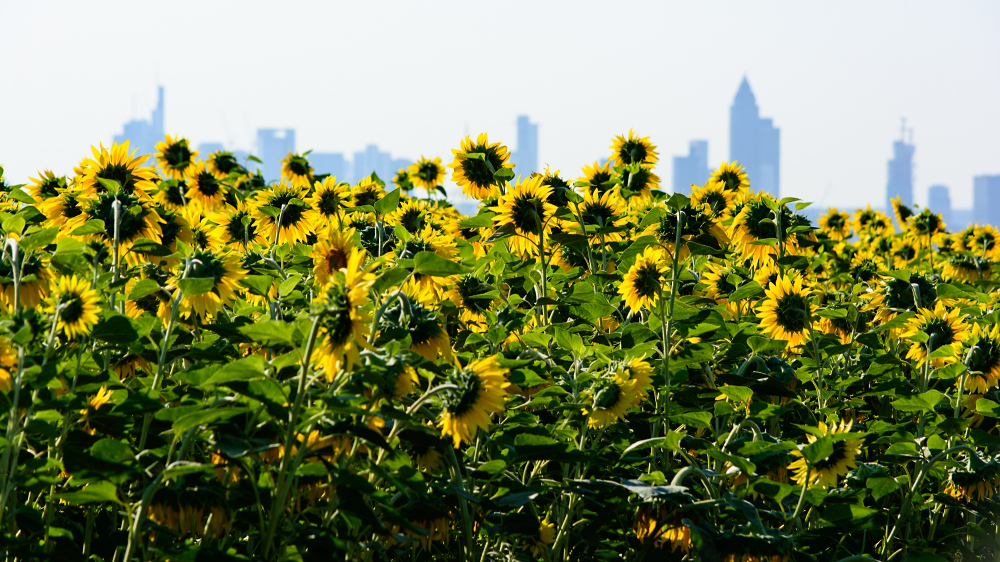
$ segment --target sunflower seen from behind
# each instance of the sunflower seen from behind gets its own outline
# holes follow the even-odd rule
[[[20,276],[19,297],[21,308],[34,309],[42,303],[49,293],[52,275],[48,255],[36,252],[26,254],[19,254],[20,268]],[[0,301],[7,310],[14,310],[14,273],[10,261],[3,259],[0,263]]]
[[[809,335],[814,308],[810,300],[811,291],[803,286],[803,277],[793,273],[780,277],[765,290],[766,299],[761,303],[758,313],[760,320],[760,328],[763,334],[774,339],[787,341],[789,347],[797,347],[805,343]]]
[[[209,211],[214,211],[225,204],[228,190],[227,185],[208,169],[204,162],[200,162],[191,167],[187,183],[189,187],[185,197],[189,200],[194,200]]]
[[[627,135],[620,135],[615,138],[611,146],[612,153],[608,161],[615,166],[629,166],[634,164],[644,167],[651,167],[657,163],[658,157],[655,146],[649,141],[649,137],[639,137],[631,128]]]
[[[32,182],[27,189],[28,194],[38,203],[52,197],[56,197],[70,189],[70,184],[65,176],[57,176],[50,170],[46,170],[38,173],[38,178],[29,178]]]
[[[989,391],[1000,386],[1000,325],[993,324],[992,328],[975,323],[962,349],[961,356],[967,358],[968,375],[965,380],[965,391],[974,394],[984,394]]]
[[[734,193],[745,193],[749,191],[750,187],[750,179],[742,167],[736,160],[730,163],[723,162],[712,174],[711,181],[721,184],[725,190]]]
[[[845,240],[852,235],[850,216],[848,213],[839,211],[834,207],[830,207],[826,214],[821,215],[819,220],[820,232],[827,235],[830,239],[841,241]]]
[[[262,235],[268,244],[293,244],[306,241],[307,236],[314,233],[318,214],[305,200],[305,189],[283,182],[259,192],[253,202],[252,215]]]
[[[586,191],[590,192],[597,191],[601,193],[608,191],[617,184],[617,179],[611,166],[611,162],[605,162],[603,165],[595,161],[592,165],[583,167],[583,176],[577,179],[577,185],[582,185]]]
[[[692,186],[691,207],[703,207],[706,213],[713,219],[720,222],[731,218],[734,204],[736,197],[736,192],[727,190],[724,182],[709,179],[703,186]]]
[[[435,193],[438,187],[444,183],[446,168],[442,165],[440,157],[430,159],[422,156],[419,160],[408,168],[410,179],[412,183],[426,190],[429,195]]]
[[[182,137],[173,137],[166,135],[164,140],[155,145],[155,159],[168,177],[175,179],[180,179],[186,176],[189,168],[193,166],[198,153],[190,148],[188,140]]]
[[[55,316],[57,324],[56,328],[69,339],[85,336],[90,333],[93,327],[99,321],[98,314],[102,309],[99,305],[100,298],[97,292],[87,280],[72,275],[60,277],[51,291],[47,300],[48,304],[44,311],[48,314]]]
[[[670,280],[670,265],[672,260],[660,246],[647,246],[626,273],[618,289],[618,293],[622,296],[624,304],[630,308],[633,315],[638,314],[639,310],[644,307],[648,310],[653,311],[656,304],[662,296],[664,287]]]
[[[779,204],[773,197],[766,193],[754,193],[746,200],[745,204],[733,220],[730,230],[730,238],[743,258],[751,260],[754,267],[768,266],[774,263],[779,253],[778,244],[786,255],[798,254],[798,248],[794,237],[789,235],[789,230],[792,226],[793,215],[787,206]],[[765,240],[774,240],[773,245],[758,243]],[[772,205],[777,206],[777,211],[772,209]]]
[[[460,149],[452,149],[454,161],[446,167],[453,168],[452,180],[461,187],[464,195],[483,201],[488,201],[495,198],[499,193],[499,188],[494,177],[495,173],[503,168],[513,169],[514,164],[508,161],[510,156],[507,147],[499,143],[490,143],[486,133],[481,133],[473,143],[471,137],[467,137],[460,143]]]
[[[313,273],[317,286],[324,287],[333,282],[335,273],[342,269],[346,269],[351,263],[352,252],[360,252],[361,258],[355,258],[355,266],[363,262],[364,250],[359,248],[354,239],[357,230],[348,227],[344,228],[339,225],[330,225],[324,230],[319,232],[318,240],[313,246],[310,255],[313,262]]]
[[[111,190],[117,190],[144,200],[155,187],[153,180],[156,174],[152,168],[140,165],[148,159],[148,155],[138,156],[129,152],[129,141],[120,144],[114,143],[110,149],[91,147],[93,158],[84,159],[77,171],[80,178],[80,186],[85,196],[105,193]]]
[[[448,380],[456,387],[443,392],[443,410],[439,424],[442,437],[450,437],[457,449],[463,442],[472,443],[480,429],[488,430],[492,415],[505,411],[504,401],[510,384],[507,380],[507,369],[501,366],[496,356],[490,356],[470,363],[466,368],[456,368]]]
[[[199,294],[184,293],[179,310],[183,317],[197,316],[203,320],[220,312],[224,306],[230,305],[236,300],[238,291],[243,290],[239,283],[246,275],[238,256],[234,253],[226,251],[215,251],[207,249],[195,249],[188,258],[186,264],[180,267],[186,271],[182,274],[185,279],[206,279],[211,281],[211,286]],[[179,287],[180,275],[172,278],[167,285],[167,290],[173,294]]]
[[[339,222],[352,204],[351,199],[351,186],[345,182],[338,182],[336,176],[325,176],[322,181],[315,181],[313,195],[306,200],[310,206],[318,212],[319,218],[327,224],[335,220]]]
[[[960,360],[955,349],[970,336],[970,329],[958,307],[949,309],[939,300],[933,308],[920,308],[915,317],[909,320],[901,337],[913,341],[906,355],[907,359],[915,360],[918,368],[928,361],[928,356],[945,346],[952,346],[952,352],[929,360],[933,367],[942,367]]]
[[[307,189],[312,185],[313,177],[313,168],[305,155],[289,152],[287,156],[281,162],[281,176],[282,180],[297,188]]]
[[[553,189],[552,187],[543,185],[541,176],[534,176],[521,181],[500,198],[496,206],[489,208],[495,212],[494,225],[498,228],[510,224],[515,233],[508,241],[511,250],[521,255],[533,255],[537,253],[542,238],[548,236],[552,229],[552,224],[557,208],[548,201]]]
[[[788,466],[789,470],[793,471],[793,481],[800,486],[808,482],[807,486],[819,486],[825,488],[836,485],[838,478],[845,475],[852,469],[857,468],[856,457],[861,454],[861,439],[850,435],[853,425],[853,420],[847,420],[828,425],[823,422],[818,422],[818,430],[819,436],[813,433],[807,433],[807,440],[810,445],[816,442],[821,438],[831,438],[832,446],[832,452],[811,466],[799,449],[791,451],[792,456],[799,457]]]
[[[584,405],[583,413],[587,418],[588,426],[592,429],[602,429],[622,419],[627,411],[637,400],[638,393],[637,384],[638,380],[621,371],[617,371],[595,378],[590,388],[584,392]]]
[[[354,248],[347,257],[347,264],[333,273],[331,281],[319,289],[317,301],[322,307],[320,319],[321,326],[312,360],[323,367],[326,381],[332,383],[341,371],[351,372],[360,362],[360,350],[368,347],[367,340],[371,319],[367,309],[369,302],[368,292],[375,280],[374,274],[364,266],[364,252]]]
[[[260,226],[261,218],[253,212],[253,201],[240,201],[237,206],[227,205],[222,209],[209,215],[208,219],[214,226],[214,236],[220,239],[225,245],[241,249],[245,251],[255,244],[266,244],[270,242],[263,236],[263,230]]]

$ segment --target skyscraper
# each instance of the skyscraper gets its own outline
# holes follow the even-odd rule
[[[943,185],[933,185],[928,190],[928,207],[932,212],[940,214],[943,220],[952,230],[956,230],[951,223],[952,219],[950,195],[948,187]]]
[[[164,88],[159,85],[157,106],[153,111],[150,120],[132,120],[124,125],[123,134],[114,136],[113,141],[120,144],[128,140],[130,151],[141,150],[140,154],[153,154],[156,144],[164,140],[165,135],[164,128]]]
[[[389,152],[382,152],[377,145],[367,145],[364,151],[354,153],[354,157],[352,169],[352,181],[357,182],[375,172],[381,180],[389,185],[399,169],[411,165],[412,161],[402,158],[393,158]]]
[[[748,175],[752,187],[758,190],[765,191],[776,197],[780,196],[780,130],[773,125],[772,119],[760,118],[757,104],[746,77],[744,76],[730,110],[730,159],[739,162]]]
[[[688,156],[674,156],[673,161],[673,193],[691,194],[691,184],[702,185],[711,175],[711,171],[708,167],[708,142],[703,140],[690,141]]]
[[[342,153],[323,153],[313,152],[307,156],[313,168],[314,174],[328,174],[336,177],[338,181],[351,181],[350,174],[350,162],[346,159]]]
[[[263,162],[262,172],[266,181],[278,181],[281,176],[281,161],[287,157],[289,153],[295,153],[295,129],[258,129],[256,150]]]
[[[974,177],[972,221],[981,225],[1000,225],[1000,175],[984,175]]]
[[[526,176],[533,172],[538,171],[538,125],[530,123],[528,115],[522,115],[517,117],[517,150],[513,152],[511,159],[515,165],[515,174]]]
[[[886,208],[891,209],[891,199],[899,196],[903,204],[909,206],[913,204],[913,156],[915,148],[912,142],[912,133],[909,144],[904,138],[906,131],[904,122],[903,129],[900,140],[895,141],[893,145],[893,157],[888,163],[888,180],[886,196]]]

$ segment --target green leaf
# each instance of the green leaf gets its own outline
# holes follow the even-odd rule
[[[116,503],[120,505],[125,505],[118,499],[117,492],[117,487],[110,482],[102,481],[89,484],[77,491],[55,494],[55,499],[62,500],[68,503],[76,505],[110,502]]]
[[[750,280],[731,294],[728,298],[728,302],[734,302],[754,298],[764,293],[763,287],[755,281]]]
[[[281,343],[288,344],[292,344],[291,332],[292,333],[291,325],[285,322],[268,320],[245,326],[238,327],[239,331],[255,341],[264,345],[272,345]]]
[[[178,281],[179,286],[185,297],[201,295],[209,293],[215,286],[215,278],[185,278]]]
[[[11,189],[8,193],[9,197],[19,202],[24,203],[30,205],[35,205],[36,201],[26,192],[20,189]],[[0,167],[0,176],[2,176],[2,167]]]
[[[941,401],[944,396],[941,392],[932,389],[924,393],[914,396],[900,398],[890,403],[895,409],[906,412],[922,412],[926,413],[932,411],[937,403]]]
[[[434,277],[445,277],[470,272],[470,269],[462,265],[443,258],[432,252],[426,251],[422,251],[417,253],[414,259],[414,273],[426,275]]]
[[[174,253],[170,248],[147,238],[139,238],[132,244],[131,251],[141,254],[151,255],[160,257],[169,256]]]
[[[258,355],[254,355],[227,364],[213,374],[205,383],[208,385],[217,385],[235,381],[244,381],[258,379],[266,377],[265,371],[266,365],[264,358]]]
[[[824,435],[811,444],[805,447],[801,451],[803,456],[810,464],[814,465],[830,457],[833,452],[833,441],[832,437],[828,435]]]
[[[208,463],[203,464],[186,461],[179,461],[172,464],[170,467],[163,471],[163,481],[177,479],[185,475],[196,474],[210,471],[216,469],[216,465]]]
[[[889,475],[879,475],[868,478],[866,482],[866,487],[871,491],[873,499],[878,500],[887,495],[890,494],[899,488],[897,481]]]
[[[114,439],[106,438],[98,441],[91,447],[90,452],[94,457],[99,459],[117,463],[125,463],[135,460],[135,454],[126,444]]]
[[[240,280],[240,284],[247,288],[256,295],[267,297],[270,290],[273,284],[274,278],[267,275],[249,275]]]
[[[711,449],[707,452],[709,456],[717,460],[727,461],[732,465],[740,469],[745,475],[749,476],[754,474],[756,470],[756,466],[748,460],[741,456],[730,455],[716,449]]]
[[[459,223],[459,227],[464,229],[475,228],[482,228],[491,227],[493,224],[493,218],[496,214],[492,212],[482,212],[475,216],[463,219]]]
[[[712,413],[705,411],[695,411],[693,412],[689,412],[677,414],[671,414],[670,419],[671,423],[684,424],[690,427],[709,429],[712,417]]]
[[[116,193],[121,190],[121,186],[119,182],[115,180],[101,177],[96,177],[96,179],[100,185],[110,192]]]
[[[137,300],[154,293],[160,290],[160,288],[156,281],[149,279],[143,279],[134,284],[132,291],[128,294],[127,299],[132,301]]]
[[[59,231],[59,227],[55,227],[46,229],[24,236],[18,243],[21,252],[28,252],[44,248],[51,244],[55,239]]]
[[[928,360],[932,360],[937,359],[954,357],[956,353],[952,345],[943,345],[934,350],[928,357]]]
[[[510,168],[502,167],[494,172],[493,177],[497,182],[509,181],[514,179],[515,175],[514,171]]]
[[[381,215],[385,215],[394,211],[398,208],[400,189],[397,188],[388,193],[376,202],[374,205],[375,210]]]
[[[976,402],[976,413],[987,417],[996,418],[1000,418],[1000,404],[991,400],[985,399],[978,399]]]
[[[3,230],[9,233],[19,233],[23,230],[26,223],[23,217],[16,215],[8,218],[3,221],[2,226]]]
[[[741,386],[727,385],[723,385],[717,389],[729,399],[738,402],[749,403],[753,395],[753,391],[749,388]]]
[[[206,409],[199,409],[184,415],[173,422],[172,427],[173,432],[177,435],[183,434],[190,429],[203,425],[209,424],[215,421],[226,419],[248,412],[250,408],[240,407],[224,407],[226,408]]]
[[[92,330],[92,337],[105,341],[126,343],[138,340],[139,336],[133,327],[128,317],[120,314],[114,314],[99,322]]]
[[[278,295],[283,298],[285,297],[293,291],[301,277],[300,275],[295,274],[290,276],[278,285]]]
[[[80,236],[103,233],[105,232],[105,224],[103,220],[98,219],[94,219],[88,221],[79,227],[78,227],[71,232],[71,235],[76,236]]]
[[[653,447],[661,446],[670,450],[679,450],[679,444],[686,432],[677,432],[672,430],[668,430],[668,434],[663,437],[650,438],[642,440],[632,444],[623,451],[621,455],[623,457],[633,451]]]

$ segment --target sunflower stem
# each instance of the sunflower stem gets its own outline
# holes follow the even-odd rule
[[[472,550],[472,527],[467,502],[464,496],[459,495],[459,501],[463,524],[463,533],[465,541],[464,549],[460,550],[461,555],[460,559],[464,561]],[[449,460],[451,461],[453,473],[453,483],[460,491],[466,492],[462,476],[462,468],[459,462],[454,448],[450,447],[446,447],[449,453]]]
[[[3,516],[8,499],[14,491],[14,478],[12,477],[20,450],[19,440],[17,450],[18,454],[13,454],[15,448],[10,445],[16,442],[14,440],[19,431],[18,424],[20,420],[20,408],[19,403],[21,387],[23,383],[25,348],[19,345],[17,372],[13,381],[13,395],[9,412],[6,439],[8,446],[3,448],[2,460],[0,460],[0,481],[3,487],[0,497],[0,529],[6,530],[7,518]]]
[[[120,233],[121,203],[117,197],[112,201],[113,217],[114,221],[113,230],[113,284],[117,283],[119,276],[119,255]],[[110,294],[110,307],[113,311],[115,307],[117,289]]]
[[[798,501],[795,509],[789,521],[795,521],[801,513],[803,506],[812,470],[812,464],[807,461],[807,469]]]
[[[966,355],[964,362],[965,368],[960,378],[957,399],[953,415],[954,418],[959,418],[960,410],[962,402],[964,386],[965,384],[966,378],[970,371],[969,370],[970,363],[974,354],[979,351],[979,345],[972,345]]]
[[[7,238],[4,248],[4,257],[8,258],[11,264],[13,276],[14,294],[14,311],[15,315],[19,315],[21,310],[20,293],[20,289],[22,273],[21,269],[20,248],[17,240],[13,238]]]

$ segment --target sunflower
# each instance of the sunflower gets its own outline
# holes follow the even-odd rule
[[[775,240],[783,244],[785,254],[798,254],[798,248],[795,237],[788,234],[793,224],[793,215],[786,205],[778,205],[782,225],[779,232],[776,214],[767,203],[779,204],[774,198],[766,193],[755,193],[750,196],[730,226],[730,236],[741,256],[745,259],[752,259],[753,268],[770,265],[777,259],[777,247],[760,242],[766,240]]]
[[[155,148],[156,152],[155,157],[169,178],[180,179],[186,176],[189,168],[193,167],[199,152],[191,150],[188,140],[182,137],[173,137],[166,135],[165,140],[156,144]]]
[[[681,227],[681,238],[683,242],[692,241],[702,245],[717,249],[726,248],[730,242],[730,238],[722,227],[718,224],[705,206],[688,204],[679,209],[683,213],[685,218]],[[639,236],[648,235],[654,236],[666,249],[670,256],[674,254],[679,219],[678,213],[673,210],[667,210],[659,215]],[[682,243],[680,258],[685,258],[690,254],[687,245]]]
[[[571,188],[569,182],[561,177],[559,170],[552,172],[547,166],[543,174],[535,172],[531,175],[541,175],[542,179],[541,184],[552,188],[552,192],[547,201],[557,207],[562,207],[567,206],[568,202],[567,193]]]
[[[974,324],[970,336],[965,343],[962,350],[962,356],[968,356],[967,365],[969,374],[965,382],[965,391],[976,394],[983,394],[1000,385],[1000,325],[993,324],[992,328],[984,327],[980,324]]]
[[[114,143],[110,149],[92,147],[93,159],[83,159],[80,168],[76,169],[81,178],[81,189],[86,196],[106,193],[110,189],[99,180],[113,181],[118,184],[119,190],[129,195],[135,195],[145,201],[148,192],[155,188],[152,180],[155,176],[154,169],[140,166],[149,156],[135,156],[128,151],[130,142],[126,141],[122,144]]]
[[[609,160],[602,165],[597,162],[590,166],[584,166],[583,170],[583,176],[578,179],[577,185],[583,185],[587,192],[597,191],[602,193],[608,191],[616,185],[616,179]]]
[[[153,197],[154,201],[163,208],[178,212],[186,208],[189,202],[187,198],[187,194],[190,189],[186,179],[171,179],[158,181],[158,189]],[[194,199],[194,204],[200,204]]]
[[[442,437],[451,436],[456,449],[462,442],[471,443],[475,437],[479,429],[488,430],[491,415],[504,411],[504,398],[510,385],[507,379],[508,370],[500,365],[496,356],[491,356],[476,361],[464,369],[456,369],[448,381],[457,387],[444,392],[444,405],[440,425]]]
[[[951,472],[944,488],[944,493],[963,503],[984,502],[991,500],[994,496],[1000,483],[1000,462],[996,459],[985,460],[976,455],[972,455],[964,469]]]
[[[188,184],[189,188],[186,194],[187,200],[196,200],[208,210],[212,211],[222,206],[225,202],[229,188],[207,168],[205,162],[199,162],[190,168]]]
[[[287,182],[292,186],[298,188],[308,189],[311,185],[313,181],[313,169],[305,155],[289,152],[287,157],[282,160],[281,179]]]
[[[20,253],[20,274],[19,301],[22,309],[33,309],[38,307],[48,295],[51,282],[51,273],[47,257],[43,254],[33,252],[26,255]],[[14,273],[10,263],[6,258],[0,261],[0,301],[9,310],[14,310]]]
[[[706,208],[705,212],[712,218],[719,221],[723,221],[731,217],[736,196],[736,192],[728,190],[725,183],[709,179],[703,186],[692,186],[691,207]]]
[[[71,232],[88,220],[84,213],[85,200],[79,191],[66,191],[37,202],[36,208],[46,217],[47,224],[51,226],[59,226],[65,232]]]
[[[929,248],[933,242],[946,232],[945,229],[946,225],[943,220],[941,215],[934,213],[928,209],[925,209],[918,214],[910,216],[906,223],[905,230],[912,235],[914,243],[918,248]]]
[[[265,244],[269,242],[263,235],[263,231],[260,227],[261,220],[253,210],[253,202],[241,201],[236,207],[228,205],[223,209],[209,215],[208,220],[215,225],[213,235],[221,240],[227,245],[236,246],[246,250],[253,244]]]
[[[369,330],[370,316],[362,309],[369,304],[368,291],[375,281],[375,276],[363,266],[364,253],[354,249],[348,257],[348,264],[336,273],[334,280],[325,287],[318,297],[318,301],[324,303],[324,310],[322,318],[322,333],[312,359],[323,366],[327,382],[332,383],[341,369],[350,372],[360,362],[360,349],[368,347],[366,337]]]
[[[399,169],[393,179],[392,182],[395,187],[400,189],[404,193],[408,193],[414,189],[414,184],[411,178],[409,169],[404,167]]]
[[[519,182],[498,200],[497,205],[489,208],[496,213],[494,224],[498,229],[508,224],[512,225],[516,235],[509,240],[511,250],[522,255],[534,255],[543,237],[547,237],[552,229],[552,220],[558,208],[547,201],[552,192],[552,187],[542,185],[542,176],[533,176]]]
[[[370,176],[364,178],[356,185],[351,190],[351,206],[372,206],[383,197],[387,194],[383,185]]]
[[[992,278],[993,261],[987,258],[980,258],[976,256],[968,254],[954,254],[947,257],[945,261],[942,275],[947,281],[970,282],[989,280]]]
[[[750,183],[747,174],[737,162],[733,161],[732,163],[723,162],[712,174],[710,181],[719,183],[723,185],[726,191],[737,193],[744,193],[749,191]]]
[[[1000,244],[997,243],[1000,241],[1000,233],[993,225],[977,226],[973,229],[969,251],[994,260],[1000,258]]]
[[[596,190],[584,192],[583,200],[578,209],[580,217],[574,214],[574,219],[566,223],[567,228],[575,230],[586,237],[594,236],[597,240],[605,243],[625,240],[626,235],[625,231],[628,220],[625,203],[617,186],[602,192]],[[582,217],[583,223],[579,222]]]
[[[890,200],[892,209],[900,229],[905,230],[907,227],[908,219],[914,215],[914,212],[912,208],[902,202],[901,196],[898,195]]]
[[[876,311],[875,320],[879,323],[885,323],[896,317],[899,313],[907,311],[915,312],[920,308],[928,308],[933,306],[937,298],[937,294],[934,284],[924,276],[915,273],[910,276],[909,282],[890,277],[883,277],[881,282],[876,291],[861,295],[861,298],[870,300],[870,305],[865,309]],[[916,296],[919,296],[919,303],[915,302]]]
[[[627,378],[633,381],[635,386],[636,394],[635,400],[632,406],[638,406],[640,402],[647,399],[649,395],[649,390],[652,386],[652,381],[653,371],[652,367],[646,360],[639,358],[634,358],[624,365],[624,373]]]
[[[789,346],[794,348],[804,343],[807,339],[813,312],[813,306],[809,299],[811,291],[803,286],[803,278],[794,273],[790,276],[782,276],[765,290],[766,298],[758,310],[760,317],[760,328],[764,334],[775,339],[787,341]]]
[[[396,260],[413,259],[421,252],[432,252],[447,260],[454,260],[459,254],[454,240],[433,230],[430,226],[426,225],[423,229],[412,234],[411,238],[399,245],[393,253]],[[431,276],[416,272],[407,283],[406,287],[411,290],[412,296],[425,303],[434,303],[441,299],[440,290],[450,282],[449,277],[439,276]]]
[[[408,199],[401,201],[396,210],[386,215],[385,218],[386,225],[393,226],[399,225],[406,229],[407,232],[412,233],[421,231],[428,222],[430,208],[426,200],[414,199]]]
[[[547,519],[539,520],[538,527],[538,531],[537,536],[533,538],[533,543],[530,548],[532,555],[539,558],[551,549],[551,545],[555,542],[556,536],[556,526]]]
[[[701,282],[704,286],[703,295],[713,300],[719,305],[725,305],[727,311],[734,319],[738,315],[747,314],[750,309],[750,302],[729,302],[729,296],[745,283],[745,279],[730,266],[709,262],[706,269],[702,273]]]
[[[213,283],[211,289],[204,293],[196,295],[184,294],[180,309],[181,314],[185,317],[196,315],[203,319],[210,315],[215,315],[225,306],[236,300],[237,293],[241,288],[239,283],[246,275],[237,255],[227,252],[199,249],[195,249],[189,259],[185,278],[212,279]],[[173,294],[179,286],[180,277],[172,277],[165,288]]]
[[[447,291],[445,295],[456,307],[459,311],[459,318],[472,332],[485,333],[490,327],[487,323],[486,313],[499,301],[489,293],[496,293],[495,289],[472,274],[466,274],[457,279],[451,289]]]
[[[173,252],[177,251],[177,242],[179,241],[189,245],[193,243],[191,227],[188,221],[181,213],[161,208],[157,211],[163,221],[161,225],[161,239],[160,243],[165,246]],[[162,263],[168,267],[173,267],[180,263],[179,258],[168,256],[163,257],[155,256],[150,256],[150,261],[156,263]]]
[[[39,178],[29,178],[33,183],[29,186],[27,190],[30,196],[35,199],[38,204],[50,198],[55,197],[69,190],[66,176],[57,176],[49,170],[39,172]]]
[[[855,253],[851,259],[851,274],[855,282],[862,282],[867,283],[877,278],[877,274],[882,268],[879,260],[871,250],[864,249]]]
[[[433,194],[436,190],[438,186],[442,185],[445,178],[445,169],[442,165],[440,157],[432,159],[422,157],[409,167],[409,175],[412,182],[416,185],[424,188],[429,194]]]
[[[611,146],[612,152],[609,161],[612,165],[621,166],[626,166],[637,164],[643,167],[651,167],[657,163],[658,157],[655,146],[649,142],[649,137],[640,137],[630,129],[628,136],[620,135],[615,138]]]
[[[681,553],[689,553],[693,545],[691,531],[682,521],[682,515],[676,512],[676,507],[665,502],[649,502],[641,505],[637,511],[633,529],[640,542],[653,541],[653,546],[658,549],[663,549],[669,545],[671,553],[680,549]]]
[[[293,244],[305,241],[308,235],[312,234],[319,216],[318,212],[305,201],[305,189],[282,182],[256,194],[252,215],[257,224],[261,234],[268,243]]]
[[[446,328],[444,317],[437,311],[422,303],[415,297],[401,296],[399,300],[404,300],[386,308],[377,329],[381,332],[381,340],[400,339],[408,336],[411,342],[410,349],[425,359],[434,362],[440,356],[449,362],[454,361],[454,355]],[[413,286],[403,288],[413,294]]]
[[[727,528],[715,541],[715,546],[720,562],[787,562],[797,550],[793,541],[790,536],[768,529],[765,533],[743,534]]]
[[[831,207],[826,214],[822,215],[819,220],[820,232],[826,235],[831,239],[840,241],[845,240],[851,237],[852,233],[849,214],[845,212],[839,212],[836,207]]]
[[[93,235],[110,248],[115,242],[115,201],[121,205],[118,215],[118,233],[119,255],[126,255],[134,242],[142,237],[160,243],[162,235],[162,219],[154,208],[150,199],[141,199],[137,194],[119,193],[118,195],[104,192],[87,199],[84,214],[86,220],[101,219],[104,223],[103,233]],[[134,255],[127,255],[130,262],[140,259]]]
[[[338,183],[335,176],[325,176],[321,182],[314,182],[314,191],[312,196],[305,201],[318,212],[321,218],[327,222],[335,220],[340,221],[344,210],[351,206],[351,186],[345,182]]]
[[[226,179],[231,174],[235,174],[238,176],[244,176],[248,173],[246,169],[231,152],[218,151],[209,155],[206,164],[206,169],[220,180]]]
[[[661,297],[664,283],[669,282],[670,265],[672,260],[659,246],[647,246],[637,258],[623,278],[618,290],[626,306],[630,307],[633,315],[636,315],[643,306],[652,311],[655,303]]]
[[[601,429],[623,418],[626,411],[635,403],[638,392],[636,379],[630,378],[623,372],[618,372],[608,376],[597,377],[590,388],[585,393],[584,399],[590,402],[589,407],[583,409],[583,414],[588,417],[588,426],[593,429]]]
[[[81,420],[84,424],[83,431],[90,435],[96,435],[96,430],[90,426],[91,417],[103,406],[109,403],[113,393],[104,384],[96,394],[88,400],[86,407],[80,410]]]
[[[887,215],[881,211],[873,211],[869,205],[863,210],[859,209],[853,215],[853,220],[852,225],[856,233],[860,236],[883,236],[892,235],[895,229],[891,221]]]
[[[917,367],[922,366],[927,360],[929,354],[944,346],[956,346],[967,339],[970,335],[968,326],[957,307],[949,311],[942,302],[938,302],[933,309],[922,308],[917,311],[917,315],[908,322],[906,331],[901,335],[905,338],[912,338],[918,334],[924,334],[927,338],[923,341],[914,341],[906,355],[907,359],[917,360]],[[957,353],[953,353],[947,356],[931,359],[931,365],[935,367],[941,367],[958,361]]]
[[[339,270],[346,269],[350,263],[363,263],[365,251],[359,248],[354,240],[356,232],[353,228],[342,229],[337,226],[330,225],[325,232],[321,233],[310,254],[313,261],[313,273],[317,286],[324,287],[333,281],[333,274]],[[362,257],[352,260],[350,259],[353,252],[360,252]]]
[[[451,149],[455,160],[447,166],[453,169],[452,180],[461,187],[465,195],[482,201],[493,199],[498,195],[498,189],[493,174],[503,168],[513,169],[514,163],[508,162],[509,156],[508,149],[499,143],[489,143],[487,134],[482,132],[474,143],[469,136],[461,142],[460,149]]]
[[[224,239],[220,235],[218,229],[214,223],[202,216],[201,209],[194,207],[188,207],[181,213],[187,223],[191,235],[191,239],[190,243],[196,248],[204,250],[221,250],[225,245]]]
[[[92,288],[89,282],[74,275],[70,277],[60,277],[48,298],[48,306],[43,310],[48,314],[56,316],[57,328],[65,334],[68,339],[89,334],[92,328],[98,321],[98,313],[102,310],[99,305],[100,299],[97,291]]]
[[[836,484],[838,477],[847,474],[851,468],[858,468],[855,459],[861,452],[861,440],[851,438],[849,434],[853,426],[853,420],[847,420],[840,423],[827,426],[824,422],[819,422],[818,427],[821,435],[833,437],[833,451],[825,458],[820,460],[810,468],[807,461],[800,450],[794,450],[790,453],[798,458],[787,467],[794,472],[793,479],[800,486],[805,484],[808,476],[808,485],[826,487]],[[807,438],[809,444],[815,443],[819,438],[816,434],[808,433]]]
[[[169,282],[170,273],[152,264],[145,264],[139,267],[139,275],[131,277],[126,283],[123,294],[131,298],[133,290],[141,280],[150,279],[156,282],[158,287],[155,291],[141,296],[136,295],[136,299],[130,298],[125,302],[125,314],[133,318],[139,318],[143,313],[147,313],[154,317],[158,317],[165,323],[169,321],[171,309],[171,298],[169,293],[161,287]]]
[[[914,260],[916,260],[919,254],[919,242],[913,237],[893,238],[889,258],[894,269],[905,269],[910,267]]]

